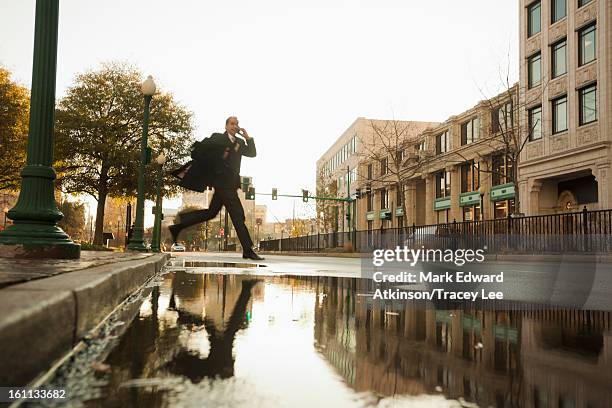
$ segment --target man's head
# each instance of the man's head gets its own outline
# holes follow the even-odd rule
[[[229,135],[234,136],[239,130],[238,120],[236,116],[231,116],[226,119],[225,129]]]

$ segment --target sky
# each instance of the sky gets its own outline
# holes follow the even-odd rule
[[[301,194],[302,187],[314,192],[316,161],[357,117],[427,121],[443,121],[450,116],[467,110],[483,99],[493,96],[503,89],[500,76],[509,70],[512,81],[518,79],[518,2],[514,0],[432,0],[424,1],[388,0],[228,0],[221,2],[182,0],[173,2],[153,0],[107,1],[60,0],[60,11],[57,76],[57,97],[61,99],[77,74],[100,67],[103,62],[124,61],[134,64],[146,75],[153,76],[159,88],[173,93],[177,100],[194,114],[195,138],[201,139],[224,129],[225,118],[234,114],[256,142],[258,157],[242,159],[242,175],[252,175],[256,192],[270,193],[275,186],[280,194]],[[0,64],[12,72],[14,80],[29,87],[31,83],[35,0],[0,0]],[[314,204],[286,198],[272,201],[266,196],[257,196],[257,204],[268,205],[268,221],[313,214]],[[180,199],[167,201],[164,207],[179,207]]]

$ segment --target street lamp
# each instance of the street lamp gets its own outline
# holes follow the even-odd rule
[[[135,222],[133,235],[128,246],[128,250],[146,251],[143,238],[144,232],[144,201],[145,179],[145,167],[147,144],[149,115],[151,99],[156,90],[156,86],[151,75],[142,84],[141,89],[144,96],[144,108],[143,131],[141,143],[141,159],[139,167],[138,185],[137,204]]]
[[[156,188],[156,206],[154,226],[153,230],[152,247],[152,251],[156,252],[160,252],[161,230],[162,201],[162,192],[161,192],[163,177],[163,166],[166,161],[166,156],[162,153],[157,157],[156,162],[160,167],[158,173]]]
[[[16,205],[4,214],[14,221],[13,225],[0,233],[0,244],[14,247],[3,252],[15,257],[26,258],[52,258],[79,259],[81,247],[73,242],[70,238],[56,223],[64,217],[56,205],[54,194],[54,182],[56,174],[53,168],[54,132],[54,120],[56,88],[57,54],[59,10],[59,0],[36,0],[36,8],[30,113],[26,166],[22,169],[20,194]]]

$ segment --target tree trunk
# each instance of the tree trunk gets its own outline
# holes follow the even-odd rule
[[[515,203],[514,214],[521,214],[520,192],[518,182],[518,162],[519,158],[517,154],[513,159],[512,176],[514,185],[515,193],[515,198],[514,196]]]
[[[105,194],[99,193],[98,198],[98,202],[97,206],[95,226],[94,241],[94,245],[104,245],[103,239],[105,203],[107,196],[106,192]]]

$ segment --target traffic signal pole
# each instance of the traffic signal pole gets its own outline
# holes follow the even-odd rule
[[[308,199],[321,200],[335,201],[342,202],[346,202],[350,200],[347,198],[340,198],[326,197],[310,196],[309,194]],[[277,194],[278,197],[288,197],[299,198],[303,198],[303,196],[301,195],[295,195]],[[264,193],[256,193],[256,195],[268,196],[272,196],[272,194]]]

